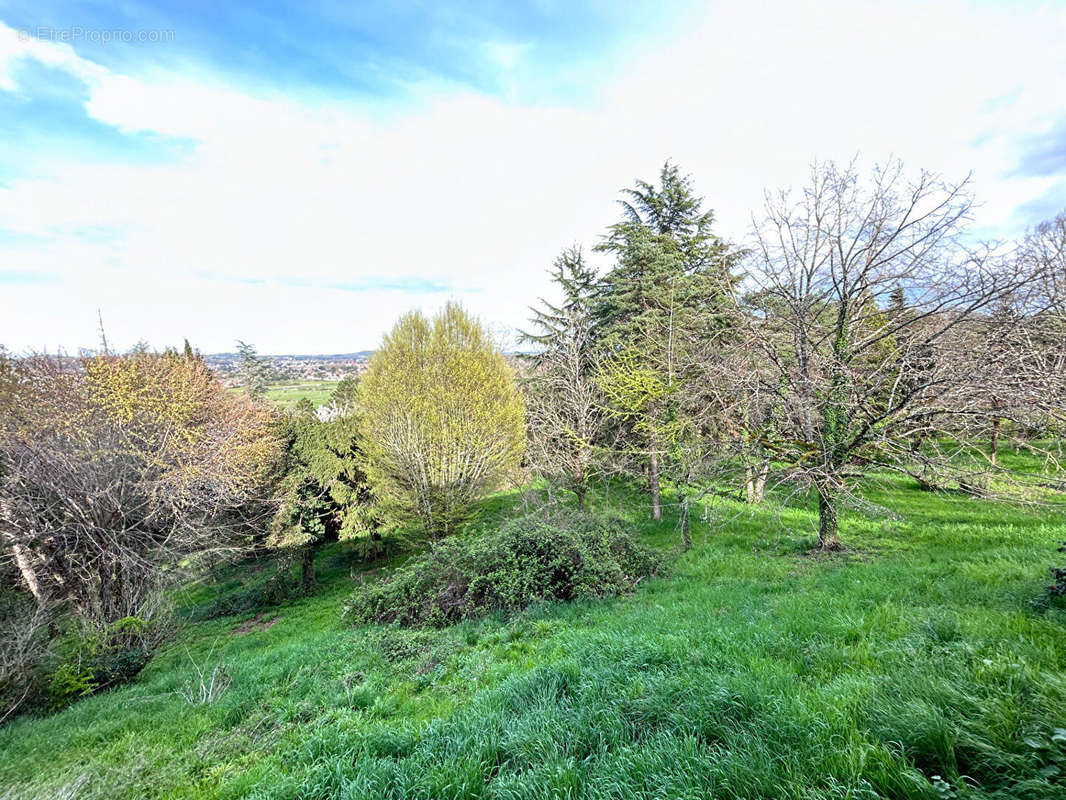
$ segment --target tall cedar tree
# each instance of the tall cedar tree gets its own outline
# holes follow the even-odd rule
[[[259,399],[265,395],[270,380],[270,365],[268,360],[257,355],[256,347],[239,339],[237,343],[238,359],[238,372],[246,394],[253,399]]]
[[[615,416],[626,420],[635,436],[634,448],[644,459],[652,502],[652,518],[661,520],[660,477],[664,449],[659,432],[671,414],[670,400],[693,361],[692,354],[725,324],[728,297],[737,281],[731,271],[735,259],[727,243],[713,233],[714,212],[704,209],[704,199],[695,194],[690,177],[683,175],[677,166],[667,162],[659,173],[660,186],[637,180],[635,188],[623,190],[623,219],[611,227],[605,240],[595,249],[615,255],[617,261],[600,284],[595,311],[597,338],[605,358],[627,357],[627,373],[635,367],[660,372],[666,391],[649,394],[641,408],[626,408]]]

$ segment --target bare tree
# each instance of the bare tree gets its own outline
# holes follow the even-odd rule
[[[1020,268],[1033,277],[1033,285],[1015,304],[1016,313],[1025,321],[1023,340],[1027,381],[1031,403],[1042,418],[1037,427],[1054,429],[1061,436],[1066,420],[1066,210],[1052,219],[1041,223],[1025,237],[1017,253]]]
[[[0,538],[38,602],[67,601],[85,618],[104,623],[136,614],[164,579],[179,573],[191,560],[238,549],[242,540],[235,535],[234,515],[262,490],[276,452],[268,411],[224,390],[201,360],[187,360],[176,354],[139,353],[127,356],[95,356],[74,361],[44,356],[5,360],[0,381]]]
[[[748,267],[750,290],[743,301],[748,335],[740,347],[754,353],[746,376],[749,396],[770,397],[781,413],[772,427],[741,422],[789,478],[814,490],[818,499],[819,537],[822,548],[838,547],[839,507],[852,482],[877,467],[901,470],[938,486],[950,479],[967,489],[979,482],[964,475],[973,466],[972,451],[987,433],[988,400],[1011,378],[1011,369],[999,359],[993,371],[986,343],[995,326],[988,321],[997,305],[1030,283],[1033,277],[1007,260],[966,248],[962,238],[972,205],[967,180],[953,185],[925,171],[909,179],[898,162],[874,170],[868,181],[861,178],[855,165],[820,164],[812,167],[810,184],[798,195],[786,191],[766,198],[766,219],[756,226]],[[995,412],[1004,419],[1017,411],[1006,403]]]
[[[557,483],[575,494],[579,509],[584,509],[589,483],[594,466],[595,447],[603,426],[602,397],[592,377],[596,364],[592,309],[596,284],[596,273],[586,265],[580,248],[575,246],[565,250],[554,262],[552,277],[564,296],[559,306],[542,299],[541,307],[533,310],[532,324],[536,330],[522,335],[523,341],[536,345],[537,351],[527,358],[530,368],[524,383],[527,409],[528,440],[526,456],[534,471],[551,485]]]

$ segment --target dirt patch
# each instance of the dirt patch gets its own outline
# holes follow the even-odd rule
[[[235,627],[232,633],[241,635],[256,631],[267,630],[279,621],[280,616],[275,615],[269,619],[265,619],[263,612]]]

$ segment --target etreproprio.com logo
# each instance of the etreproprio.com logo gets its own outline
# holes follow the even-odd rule
[[[163,29],[104,29],[75,26],[64,28],[45,26],[18,29],[18,38],[23,41],[35,40],[62,43],[73,43],[82,42],[106,44],[113,43],[165,43],[174,41],[174,31]]]

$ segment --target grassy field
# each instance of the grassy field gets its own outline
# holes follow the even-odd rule
[[[267,389],[266,398],[278,406],[284,408],[292,408],[302,399],[307,398],[316,406],[327,403],[338,382],[334,381],[304,381],[286,384],[273,384]]]
[[[1066,795],[1066,611],[1042,602],[1048,566],[1066,532],[1066,516],[1043,507],[1018,508],[965,497],[924,493],[898,480],[869,490],[867,498],[895,512],[879,517],[846,514],[842,529],[850,551],[834,556],[812,555],[813,514],[801,504],[748,507],[717,497],[687,554],[676,551],[675,519],[652,525],[632,497],[615,490],[595,502],[629,515],[663,556],[662,573],[626,599],[534,608],[512,619],[492,618],[435,632],[348,626],[339,616],[354,576],[371,580],[380,569],[359,566],[336,544],[320,552],[321,591],[279,608],[189,624],[174,645],[153,660],[135,684],[84,700],[50,718],[16,720],[0,728],[0,797],[11,798],[535,798],[1057,798]],[[193,618],[229,602],[269,572],[270,564],[252,561],[183,596]],[[226,665],[233,685],[214,703],[192,706],[175,693],[194,676],[194,663]],[[488,518],[516,511],[517,497],[502,493],[488,505]]]

